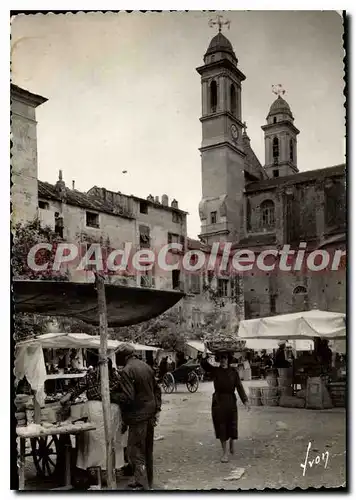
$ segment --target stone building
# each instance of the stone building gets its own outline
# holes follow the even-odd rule
[[[133,251],[146,248],[151,249],[156,253],[167,243],[182,243],[185,252],[200,249],[208,253],[209,247],[187,237],[187,213],[180,209],[176,200],[169,201],[166,195],[159,197],[150,195],[145,199],[95,186],[87,192],[82,192],[76,189],[74,180],[68,187],[60,170],[58,180],[55,185],[38,180],[37,155],[37,143],[35,113],[36,106],[44,103],[48,100],[13,85],[11,89],[12,107],[12,195],[13,223],[26,223],[38,218],[43,226],[51,227],[65,242],[76,243],[81,249],[81,256],[92,243],[100,243],[101,248],[122,249],[126,241],[132,243]],[[112,276],[108,278],[114,282],[131,286],[140,286],[184,290],[188,297],[179,303],[176,311],[188,330],[204,325],[206,317],[217,311],[220,319],[225,323],[233,322],[240,316],[237,312],[239,301],[235,293],[225,298],[224,288],[220,289],[215,277],[209,280],[206,275],[199,273],[185,273],[183,269],[165,271],[155,265],[152,270],[144,274],[133,274],[128,271],[124,276]],[[91,271],[75,271],[81,258],[79,257],[67,267],[73,281],[92,281],[93,276]],[[178,262],[184,256],[172,251],[170,263]],[[217,289],[217,299],[211,300],[211,294],[212,289]]]
[[[196,69],[201,76],[202,102],[202,142],[201,146],[202,184],[202,198],[199,207],[201,223],[200,240],[208,245],[218,241],[233,243],[232,250],[249,249],[258,254],[267,249],[277,249],[288,243],[292,248],[298,248],[301,241],[306,243],[305,250],[307,254],[318,248],[333,250],[345,250],[346,212],[346,177],[345,164],[311,171],[299,171],[297,158],[299,131],[294,123],[294,117],[289,105],[280,93],[271,106],[262,129],[265,141],[265,160],[263,166],[253,151],[241,112],[243,75],[232,45],[220,31],[211,41],[204,58],[204,65]],[[302,310],[317,306],[321,309],[344,311],[346,306],[345,268],[339,271],[322,272],[244,273],[245,317],[256,317]]]
[[[12,143],[11,148],[11,179],[12,183],[11,190],[12,214],[12,221],[14,224],[33,220],[37,215],[38,206],[37,183],[37,125],[35,112],[37,107],[45,103],[48,99],[32,93],[17,86],[12,84],[11,87],[11,139]]]
[[[80,244],[84,251],[93,243],[97,243],[103,248],[118,250],[123,249],[126,243],[132,243],[132,252],[144,249],[150,249],[157,255],[160,249],[165,245],[171,242],[176,242],[186,246],[186,213],[178,208],[178,203],[175,199],[169,204],[168,196],[156,197],[150,196],[146,199],[111,191],[104,188],[93,187],[86,193],[76,190],[74,185],[68,188],[62,178],[62,171],[55,186],[38,180],[38,207],[40,220],[60,233],[65,241]],[[144,273],[133,273],[129,266],[124,276],[114,275],[110,278],[118,283],[134,286],[153,287],[163,289],[179,289],[183,287],[181,274],[160,269],[155,263],[152,269]],[[86,281],[92,277],[91,271],[71,271],[72,279],[78,281]]]

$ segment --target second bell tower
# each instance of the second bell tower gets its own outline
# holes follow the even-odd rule
[[[243,150],[242,134],[243,128],[241,113],[241,83],[245,80],[245,76],[237,67],[238,61],[230,42],[221,32],[221,24],[219,24],[219,32],[211,41],[204,58],[204,65],[196,69],[201,76],[202,96],[202,115],[200,119],[202,126],[201,162],[202,166],[202,199],[199,206],[199,210],[201,222],[201,239],[209,244],[218,241],[238,241],[241,225],[240,214],[243,201],[244,179],[244,164],[245,154]]]

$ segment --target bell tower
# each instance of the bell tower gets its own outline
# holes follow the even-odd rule
[[[267,118],[267,124],[262,127],[265,137],[265,169],[269,177],[277,177],[290,175],[298,173],[297,162],[297,136],[300,132],[294,125],[294,118],[289,105],[282,96],[285,92],[279,84],[272,87],[273,93],[278,96],[271,106]]]
[[[241,112],[241,98],[242,92],[241,85],[245,78],[244,74],[237,67],[238,61],[230,42],[221,32],[222,26],[229,25],[229,21],[222,21],[222,16],[218,16],[216,21],[210,20],[210,26],[217,25],[219,29],[218,34],[212,39],[204,57],[204,65],[196,69],[201,76],[202,100],[202,115],[200,119],[202,126],[201,160],[202,170],[202,199],[199,206],[199,211],[201,222],[201,231],[200,238],[208,244],[218,241],[238,241],[241,223],[240,216],[243,201],[244,179],[244,164],[245,154],[243,148],[243,126]]]

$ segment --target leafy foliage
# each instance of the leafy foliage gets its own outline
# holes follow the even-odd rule
[[[66,273],[53,271],[49,265],[47,271],[34,271],[28,266],[27,259],[30,250],[36,243],[49,243],[53,245],[52,252],[45,250],[37,252],[36,257],[36,263],[39,265],[49,261],[55,251],[56,245],[63,240],[49,227],[42,228],[39,219],[35,220],[26,224],[18,224],[13,228],[12,265],[13,275],[15,279],[21,279],[40,280],[49,279],[55,281],[68,281],[68,276]],[[46,316],[22,313],[16,313],[14,316],[14,335],[15,341],[25,340],[34,336],[43,334],[47,332],[48,323],[52,318]]]
[[[85,333],[89,335],[99,335],[98,327],[96,327],[83,321],[79,320],[75,318],[67,317],[56,317],[57,322],[59,331],[65,333]]]
[[[159,317],[140,324],[121,328],[117,328],[113,330],[112,338],[134,342],[143,343],[147,345],[152,345],[160,347],[166,350],[172,350],[179,351],[183,349],[185,341],[192,335],[187,335],[187,330],[184,324],[181,320],[177,310],[173,308]]]
[[[14,338],[15,342],[26,340],[35,336],[47,333],[47,328],[49,317],[30,314],[20,313],[14,314]]]
[[[42,227],[38,218],[26,224],[17,224],[13,229],[12,264],[12,268],[14,277],[20,279],[41,280],[68,281],[68,274],[60,271],[53,271],[51,264],[45,271],[35,271],[29,266],[27,261],[29,252],[33,246],[39,243],[48,243],[52,245],[52,250],[41,249],[36,254],[36,264],[40,265],[50,261],[54,254],[58,243],[63,241],[58,234],[48,227]]]

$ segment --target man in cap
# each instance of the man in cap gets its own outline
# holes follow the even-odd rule
[[[286,351],[285,353],[286,346],[286,342],[281,340],[278,344],[278,349],[275,356],[274,363],[274,368],[280,368],[280,369],[284,368],[288,368],[290,365],[286,358]]]
[[[134,473],[134,483],[130,484],[130,488],[147,490],[152,488],[153,478],[153,451],[154,429],[157,422],[157,415],[161,408],[161,391],[155,379],[153,370],[147,364],[136,357],[134,347],[127,343],[121,344],[117,352],[118,365],[125,366],[121,372],[121,390],[118,395],[124,424],[129,427],[128,442],[128,458]]]

